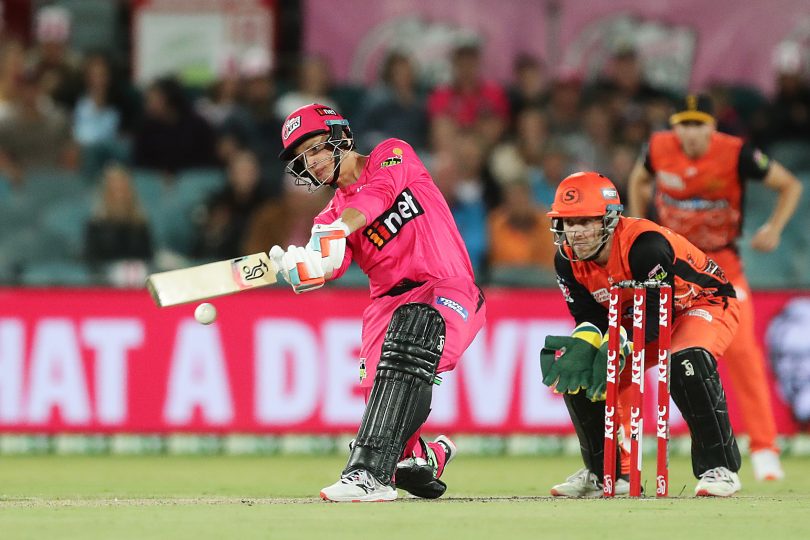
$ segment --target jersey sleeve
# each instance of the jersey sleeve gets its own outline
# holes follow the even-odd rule
[[[324,225],[332,223],[340,217],[335,206],[335,202],[334,197],[327,205],[313,220],[313,225]]]
[[[577,325],[585,322],[589,322],[597,326],[603,333],[607,331],[608,322],[607,317],[607,309],[595,300],[586,287],[576,280],[570,260],[566,259],[558,250],[554,260],[558,283],[569,311]]]
[[[354,197],[349,205],[364,215],[368,224],[392,205],[395,199],[407,186],[406,166],[401,164],[381,169],[374,174],[363,187],[361,192]]]
[[[639,235],[632,244],[628,254],[628,261],[634,281],[641,281],[656,280],[667,283],[674,289],[674,274],[675,254],[672,246],[662,234],[656,231],[647,231]],[[659,295],[657,289],[647,289],[645,339],[647,343],[655,340],[658,336],[657,314],[659,310]]]
[[[762,181],[767,175],[770,169],[771,159],[760,150],[747,143],[741,147],[739,156],[738,169],[739,178],[743,181],[749,179]]]
[[[353,256],[351,245],[347,242],[345,249],[344,257],[342,262],[340,266],[334,270],[332,276],[328,279],[331,281],[338,279],[347,271],[351,264]]]

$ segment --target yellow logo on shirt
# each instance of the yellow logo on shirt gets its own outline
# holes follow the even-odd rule
[[[402,156],[396,155],[388,158],[384,160],[380,163],[380,167],[383,168],[391,166],[400,164],[402,161]]]

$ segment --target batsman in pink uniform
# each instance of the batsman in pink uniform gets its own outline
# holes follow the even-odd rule
[[[284,150],[281,155],[297,182],[313,190],[326,186],[335,190],[332,200],[316,218],[308,246],[273,247],[270,252],[283,277],[297,293],[318,289],[326,281],[341,277],[353,260],[369,278],[371,303],[363,314],[360,372],[367,403],[363,418],[341,479],[320,491],[321,498],[332,501],[368,501],[395,500],[398,487],[422,498],[438,498],[447,488],[440,478],[445,466],[455,454],[455,445],[444,435],[429,443],[418,436],[429,414],[433,386],[438,374],[453,369],[486,320],[484,297],[476,285],[469,257],[447,204],[423,164],[406,142],[392,138],[382,142],[367,157],[356,152],[348,122],[333,109],[313,103],[290,113],[281,131]]]

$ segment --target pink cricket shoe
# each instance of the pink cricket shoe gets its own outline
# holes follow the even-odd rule
[[[395,483],[397,488],[402,489],[417,497],[431,499],[440,498],[445,492],[448,486],[439,478],[447,465],[455,457],[457,450],[455,445],[446,435],[440,435],[432,442],[444,451],[444,459],[442,465],[434,449],[428,444],[423,443],[424,457],[412,457],[404,459],[397,464],[395,475]]]

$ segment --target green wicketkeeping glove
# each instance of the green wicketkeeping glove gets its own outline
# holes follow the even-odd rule
[[[540,354],[543,383],[552,388],[558,393],[576,394],[582,389],[586,389],[590,384],[593,371],[593,360],[598,350],[602,337],[600,330],[595,325],[588,323],[582,323],[576,327],[571,336],[546,336],[545,345]],[[561,351],[558,357],[556,351]]]
[[[587,390],[586,395],[591,401],[604,401],[606,397],[607,363],[608,341],[609,335],[606,333],[603,338],[599,349],[594,358],[591,381]],[[622,327],[620,327],[619,363],[617,375],[617,385],[618,383],[618,376],[621,372],[625,364],[626,358],[632,354],[632,343],[628,340],[626,330]]]

